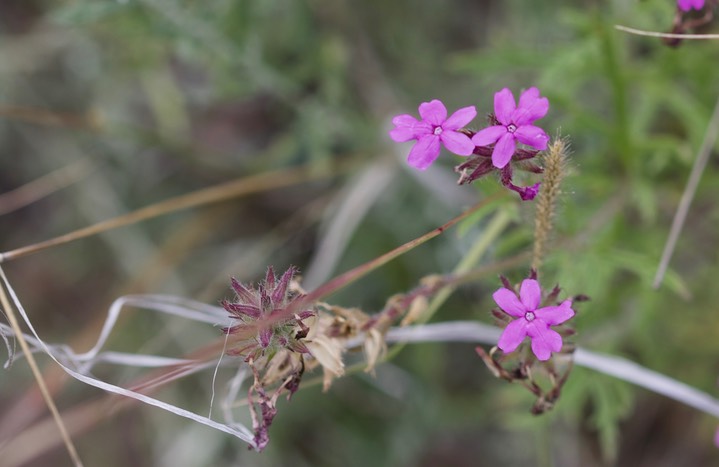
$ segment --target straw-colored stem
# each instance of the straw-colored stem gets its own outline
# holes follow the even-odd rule
[[[325,177],[339,173],[344,170],[336,168],[324,170],[314,170],[308,166],[296,169],[290,169],[260,174],[176,197],[148,206],[127,214],[92,225],[52,239],[6,252],[0,254],[0,263],[38,252],[45,249],[63,244],[169,213],[176,211],[226,200],[250,193],[274,189]]]
[[[19,343],[23,353],[26,358],[43,397],[53,417],[73,463],[77,467],[82,467],[82,462],[65,426],[60,414],[54,402],[32,352],[29,347],[20,327],[17,318],[3,287],[0,286],[0,301],[8,319],[9,323],[12,328]]]
[[[356,267],[338,276],[315,289],[314,291],[307,295],[306,302],[311,302],[322,298],[359,279],[365,275],[394,259],[434,238],[480,209],[493,202],[500,197],[505,195],[504,192],[487,198],[441,226],[382,255],[366,263]]]
[[[0,194],[0,216],[22,208],[78,181],[88,174],[91,169],[91,164],[85,160],[81,160],[64,167],[36,179],[8,192]]]
[[[699,184],[699,182],[708,162],[712,148],[716,142],[719,135],[719,98],[715,105],[714,111],[707,128],[702,145],[697,155],[684,191],[674,217],[668,238],[664,248],[660,262],[653,283],[653,288],[658,289],[662,282],[685,222],[690,207]]]
[[[715,40],[719,39],[719,34],[687,34],[665,33],[653,31],[642,30],[619,25],[615,25],[615,29],[632,34],[644,36],[653,37],[672,39],[701,40]]]

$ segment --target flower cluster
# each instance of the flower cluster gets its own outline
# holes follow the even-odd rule
[[[523,200],[531,200],[537,195],[539,184],[528,187],[518,187],[512,183],[511,161],[519,162],[528,160],[547,148],[549,138],[545,131],[534,125],[535,121],[545,116],[550,105],[535,86],[521,93],[518,106],[510,89],[505,88],[494,95],[494,114],[490,116],[490,126],[477,132],[464,128],[477,114],[474,106],[461,108],[448,118],[446,108],[440,100],[423,103],[419,106],[420,121],[407,114],[396,116],[392,121],[395,127],[390,133],[391,138],[398,142],[417,140],[408,157],[408,164],[420,170],[426,170],[439,156],[442,144],[451,152],[461,156],[470,156],[467,161],[454,169],[461,174],[459,184],[469,183],[495,170],[500,173],[503,185],[519,194]],[[532,172],[541,173],[540,167],[523,162],[519,167]],[[532,147],[534,151],[517,148],[517,143]]]
[[[532,270],[529,277],[522,281],[518,294],[506,278],[501,277],[504,286],[493,293],[493,297],[499,308],[492,310],[493,315],[501,322],[504,328],[497,345],[488,353],[480,346],[476,346],[476,351],[487,367],[495,376],[509,382],[521,384],[537,398],[532,408],[532,414],[541,414],[553,408],[572,369],[572,358],[552,358],[554,353],[569,354],[573,353],[573,346],[565,345],[563,338],[571,335],[575,332],[567,323],[575,314],[572,303],[587,300],[587,296],[579,295],[570,300],[556,302],[561,289],[554,287],[545,297],[537,280],[536,271]],[[548,378],[537,379],[532,368],[538,361],[544,363],[541,368]],[[525,351],[514,353],[523,343],[529,336],[531,352]],[[550,328],[560,325],[559,332]]]
[[[505,328],[498,342],[498,346],[504,353],[510,353],[515,351],[528,335],[531,340],[531,349],[539,361],[547,361],[551,356],[552,352],[560,352],[563,344],[561,335],[549,327],[564,323],[575,315],[571,300],[564,300],[559,305],[540,307],[542,300],[542,291],[539,283],[535,278],[524,279],[520,287],[519,295],[512,289],[505,287],[499,289],[493,294],[493,298],[501,310],[514,319]],[[556,297],[559,291],[556,287],[549,297]]]

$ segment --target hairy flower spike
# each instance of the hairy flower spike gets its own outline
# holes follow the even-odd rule
[[[553,228],[557,199],[561,193],[561,183],[566,173],[568,144],[563,138],[556,138],[543,158],[545,168],[544,173],[543,186],[536,203],[535,227],[532,268],[537,270],[541,266],[545,252],[546,246]]]
[[[468,136],[458,130],[474,119],[477,113],[474,106],[465,107],[458,110],[447,119],[447,109],[441,101],[435,99],[429,102],[424,102],[419,107],[420,121],[407,114],[399,115],[393,118],[392,122],[396,127],[390,131],[390,137],[397,142],[404,142],[412,140],[418,140],[408,155],[408,164],[420,170],[426,170],[440,154],[440,142],[450,151],[461,156],[469,156],[474,151],[474,145]]]
[[[263,282],[254,287],[244,285],[232,277],[231,284],[236,294],[235,301],[222,300],[221,304],[237,322],[222,330],[226,333],[240,336],[239,345],[227,352],[231,354],[244,356],[246,361],[255,360],[265,355],[270,358],[283,348],[300,353],[308,353],[308,349],[301,340],[307,335],[308,329],[302,321],[316,314],[313,310],[300,311],[279,320],[273,318],[282,313],[294,302],[302,298],[302,294],[291,291],[290,283],[297,269],[291,266],[278,280],[273,269],[269,267]]]

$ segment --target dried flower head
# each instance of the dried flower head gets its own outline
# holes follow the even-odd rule
[[[236,296],[234,301],[222,300],[221,305],[230,313],[230,317],[238,321],[234,324],[223,329],[226,334],[236,335],[239,339],[238,345],[229,350],[228,354],[245,356],[246,361],[257,360],[263,355],[271,359],[279,350],[286,349],[301,353],[309,352],[302,340],[310,331],[303,321],[316,313],[309,308],[284,317],[286,310],[295,302],[305,297],[290,285],[297,268],[291,267],[278,279],[270,266],[264,280],[255,287],[242,284],[233,277],[231,283]]]

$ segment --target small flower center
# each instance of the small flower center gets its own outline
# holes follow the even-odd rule
[[[508,133],[513,133],[517,130],[517,126],[514,124],[510,124],[506,126]]]
[[[442,127],[441,126],[437,126],[433,131],[433,134],[439,136],[443,131]]]
[[[530,311],[525,313],[525,319],[529,322],[533,321],[535,318],[535,313]]]

